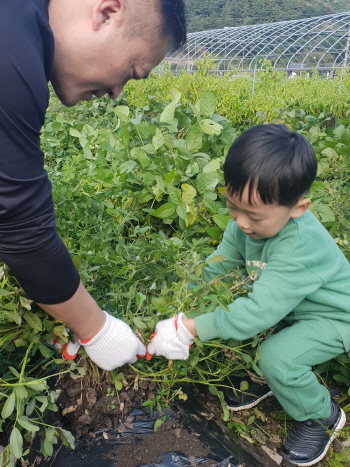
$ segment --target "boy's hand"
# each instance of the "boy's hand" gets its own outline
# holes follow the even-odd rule
[[[183,312],[169,319],[159,322],[156,327],[156,330],[147,347],[147,360],[151,359],[153,354],[154,355],[162,356],[171,360],[186,360],[189,356],[189,349],[194,340],[194,336],[183,324],[182,320],[185,316]]]
[[[144,357],[146,354],[146,347],[136,336],[130,327],[121,320],[115,318],[105,312],[106,316],[106,322],[102,329],[93,337],[87,340],[81,340],[80,342],[84,347],[89,357],[96,365],[105,370],[109,371],[122,366],[127,363],[135,363],[138,357]]]

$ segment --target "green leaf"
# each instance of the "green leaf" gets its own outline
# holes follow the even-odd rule
[[[39,343],[39,350],[42,356],[46,358],[50,358],[51,356],[50,350],[40,342]]]
[[[163,145],[164,147],[164,138],[162,133],[157,127],[155,136],[152,139],[152,143],[156,151],[162,147]]]
[[[188,397],[188,395],[184,393],[183,394],[179,394],[178,397],[179,400],[187,401]]]
[[[26,408],[26,412],[25,412],[27,416],[31,416],[35,408],[36,403],[35,399],[31,399],[27,405]]]
[[[142,168],[145,168],[149,166],[151,162],[150,159],[147,154],[144,150],[139,150],[136,157],[139,163],[141,164]]]
[[[347,382],[349,378],[343,375],[337,374],[336,374],[332,376],[334,380],[338,382],[343,383]]]
[[[185,137],[186,144],[189,151],[194,152],[198,151],[202,146],[203,144],[203,137],[202,132],[198,125],[194,125],[194,126],[190,128]]]
[[[48,405],[48,400],[46,397],[42,404],[40,408],[39,409],[42,413],[44,412]]]
[[[89,159],[87,160],[93,159],[93,155],[90,148],[90,144],[88,141],[87,143],[83,145],[83,152],[85,159]]]
[[[192,186],[187,184],[183,184],[181,185],[182,193],[182,199],[186,204],[190,204],[194,199],[196,197],[197,193],[196,189]]]
[[[166,416],[164,416],[162,417],[157,420],[156,421],[154,425],[154,432],[156,432],[161,425],[163,425],[166,420]]]
[[[13,455],[18,459],[22,457],[23,447],[23,439],[21,434],[18,428],[14,427],[11,433],[10,438],[10,450]]]
[[[214,190],[221,179],[220,175],[216,172],[211,172],[209,173],[202,173],[197,176],[196,183],[197,188],[200,193],[203,194],[207,191],[212,191]]]
[[[130,111],[129,107],[120,105],[115,107],[114,110],[115,115],[120,118],[120,119],[124,124],[128,122],[129,120],[129,115]]]
[[[214,94],[210,91],[206,90],[202,96],[199,102],[199,106],[201,114],[205,116],[211,117],[215,111],[216,106],[216,102]]]
[[[178,103],[180,101],[181,97],[181,92],[178,90],[174,88],[171,88],[169,92],[173,99],[173,102]]]
[[[199,122],[200,129],[201,129],[203,133],[210,135],[219,135],[221,132],[223,128],[221,125],[209,119],[205,119]]]
[[[137,164],[134,160],[130,160],[122,163],[118,168],[119,173],[123,174],[124,173],[129,173],[133,171],[137,165]]]
[[[68,431],[61,428],[58,428],[59,435],[62,441],[62,443],[66,446],[70,446],[73,450],[75,446],[75,441],[73,435]]]
[[[28,396],[28,392],[24,386],[16,386],[15,388],[15,392],[18,399],[26,399]]]
[[[176,207],[176,212],[180,219],[185,220],[187,212],[187,205],[183,202]]]
[[[13,413],[15,406],[16,399],[15,392],[12,392],[10,396],[7,399],[3,407],[1,414],[2,419],[6,419],[7,418]]]
[[[42,446],[43,448],[43,450],[46,455],[45,457],[51,457],[53,453],[53,443],[45,439]]]
[[[230,311],[226,304],[225,304],[221,301],[218,298],[217,302],[220,308],[227,312],[229,312]]]
[[[240,385],[240,389],[243,393],[244,392],[248,391],[249,387],[249,385],[247,381],[241,381]]]
[[[172,102],[168,105],[167,105],[161,114],[160,118],[160,122],[162,122],[172,124],[174,118],[176,106],[175,102]]]
[[[114,382],[116,390],[119,391],[121,391],[123,389],[123,385],[121,381],[117,380],[114,381]]]
[[[218,239],[221,237],[223,230],[218,227],[208,227],[210,228],[206,228],[206,232],[209,236],[213,238]]]
[[[176,172],[174,168],[168,173],[165,173],[164,176],[166,183],[169,184],[173,181],[176,175]]]
[[[28,324],[34,329],[34,331],[38,332],[42,331],[42,322],[38,315],[33,313],[34,312],[26,311],[23,317]]]
[[[31,432],[35,432],[39,431],[39,427],[38,426],[33,424],[28,421],[27,417],[19,417],[18,422],[24,429]]]
[[[209,199],[204,199],[204,205],[207,210],[212,214],[216,214],[218,211],[218,207],[217,203],[214,202],[216,201]]]
[[[221,159],[217,158],[218,159],[214,159],[206,165],[203,169],[203,173],[207,173],[214,172],[221,169]]]
[[[329,164],[326,160],[322,160],[318,163],[317,168],[317,176],[319,176],[328,171],[330,167],[329,168]]]
[[[216,225],[223,231],[225,231],[226,228],[228,223],[231,219],[230,215],[220,215],[218,214],[213,216],[213,219]]]
[[[163,219],[171,217],[175,212],[176,208],[176,206],[172,204],[168,203],[166,203],[162,205],[162,206],[152,213],[151,214],[152,216]]]
[[[0,289],[0,296],[6,296],[10,294],[10,291],[4,289]]]
[[[317,218],[322,222],[326,223],[327,222],[334,222],[335,220],[335,216],[333,210],[328,206],[327,206],[320,202],[314,202],[309,208],[309,209],[315,216]]]
[[[263,377],[263,375],[259,367],[252,361],[252,367],[258,376]]]
[[[212,257],[206,261],[206,264],[210,264],[214,263],[223,262],[225,261],[227,257],[224,255],[214,255],[216,256]]]
[[[334,131],[334,135],[338,137],[336,138],[342,138],[346,130],[344,125],[339,125]]]
[[[52,428],[47,429],[45,436],[46,439],[51,442],[55,442],[56,438],[56,428],[52,427]]]
[[[20,296],[20,302],[23,308],[28,309],[26,310],[31,310],[31,303],[33,303],[33,301],[24,297]]]
[[[218,395],[219,392],[217,388],[215,388],[217,387],[213,385],[209,385],[209,392],[213,395]]]
[[[330,147],[328,147],[321,151],[321,154],[328,158],[333,158],[331,157],[337,156],[337,152],[332,148]]]
[[[133,322],[138,329],[147,329],[148,327],[142,320],[142,319],[136,316],[133,317]]]
[[[129,125],[128,123],[124,125],[120,132],[120,136],[122,139],[124,145],[127,149],[130,140],[130,136]]]
[[[14,367],[10,366],[9,365],[9,369],[13,375],[17,378],[20,378],[20,374],[19,373]]]
[[[172,185],[169,185],[168,184],[167,189],[171,202],[175,204],[176,205],[183,203],[181,191],[180,189],[176,188]]]
[[[194,105],[190,102],[188,102],[188,105],[194,114],[198,121],[200,118],[200,114],[196,106]]]
[[[204,347],[204,345],[202,341],[197,337],[195,337],[195,342],[197,347],[202,348]]]
[[[81,133],[77,130],[73,128],[71,128],[70,127],[69,132],[71,136],[80,138],[81,137]]]
[[[220,400],[223,411],[223,421],[228,421],[230,417],[230,414],[228,409],[227,404],[224,398],[224,394],[223,391],[218,391],[218,396]]]
[[[167,302],[165,298],[166,297],[152,297],[151,301],[153,306],[154,306],[157,311],[158,312],[162,314],[163,313],[169,313],[169,310],[167,306]]]
[[[144,302],[145,301],[147,297],[143,294],[140,292],[138,292],[136,296],[136,302],[138,307],[141,307]]]

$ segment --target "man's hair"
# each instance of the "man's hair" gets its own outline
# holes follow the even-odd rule
[[[270,204],[275,202],[283,206],[294,206],[309,190],[316,176],[317,168],[317,162],[313,148],[307,139],[298,133],[292,132],[285,126],[273,124],[255,126],[241,134],[233,143],[228,153],[224,166],[224,175],[226,187],[229,193],[241,196],[246,185],[249,184],[249,202],[251,203],[252,195],[256,186],[259,197],[264,204]]]
[[[185,44],[187,37],[187,31],[184,0],[127,0],[131,14],[130,25],[127,30],[128,37],[155,37],[158,33],[169,38],[169,52],[175,51]],[[151,28],[148,19],[152,18],[153,23]]]
[[[175,51],[184,45],[186,41],[187,28],[186,24],[184,0],[161,0],[161,8],[163,19],[163,33],[167,35],[169,33],[170,37],[169,51]]]

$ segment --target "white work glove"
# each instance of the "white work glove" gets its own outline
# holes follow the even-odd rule
[[[105,370],[109,371],[122,366],[127,363],[135,363],[138,357],[144,357],[146,354],[146,347],[136,336],[128,325],[121,320],[113,317],[104,311],[106,315],[106,322],[104,326],[95,336],[88,340],[79,340],[84,347],[86,352],[89,357],[96,365]]]
[[[169,319],[162,321],[157,324],[155,333],[152,336],[147,348],[147,360],[151,360],[152,355],[162,356],[170,360],[186,360],[189,356],[189,349],[194,340],[194,336],[187,329],[182,322],[183,317],[185,317],[185,313],[181,313]]]

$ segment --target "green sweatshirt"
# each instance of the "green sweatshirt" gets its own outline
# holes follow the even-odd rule
[[[228,271],[239,268],[244,272],[256,275],[252,290],[247,297],[238,298],[228,306],[229,312],[225,311],[218,307],[212,313],[208,313],[195,318],[196,329],[200,340],[205,341],[216,338],[244,340],[275,325],[282,320],[286,325],[296,321],[323,318],[330,319],[343,337],[346,352],[350,349],[350,265],[330,235],[317,219],[308,211],[299,219],[290,219],[285,227],[273,237],[260,240],[253,240],[240,231],[233,219],[228,224],[221,243],[213,254],[208,258],[223,254],[226,258],[223,262],[210,264],[207,269],[207,276],[211,279]]]

